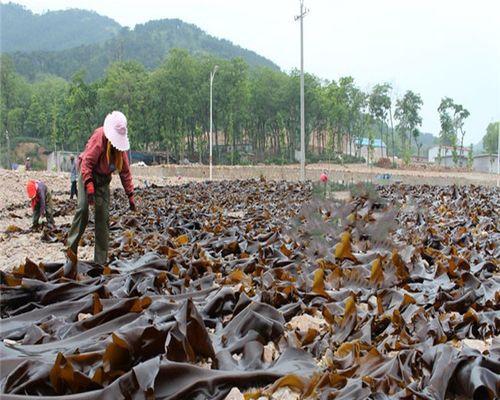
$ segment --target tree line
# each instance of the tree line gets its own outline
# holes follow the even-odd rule
[[[93,130],[101,125],[107,112],[120,109],[128,117],[131,142],[134,150],[166,152],[174,160],[207,161],[209,139],[209,76],[215,65],[219,67],[214,79],[213,94],[215,159],[220,163],[270,162],[281,163],[293,162],[300,143],[299,71],[287,73],[265,67],[251,68],[240,58],[225,60],[209,56],[192,56],[186,50],[173,49],[157,69],[148,70],[137,61],[116,62],[110,65],[102,79],[87,82],[84,70],[76,73],[70,81],[50,75],[39,76],[33,83],[18,75],[9,56],[1,55],[0,133],[2,148],[10,142],[27,138],[39,141],[50,149],[81,151]],[[409,89],[401,98],[394,99],[391,85],[386,83],[375,85],[370,92],[362,91],[351,76],[329,81],[307,73],[305,79],[307,160],[335,160],[342,154],[343,160],[356,159],[358,139],[368,138],[372,149],[377,138],[388,144],[383,154],[387,157],[397,156],[408,160],[411,155],[420,151],[420,136],[422,97]],[[458,134],[463,144],[463,123],[469,114],[463,107],[445,97],[440,107],[441,128],[440,141],[443,145],[458,146]]]

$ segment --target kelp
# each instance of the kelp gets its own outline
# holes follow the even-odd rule
[[[126,213],[127,201],[119,191],[111,210],[110,264],[103,266],[81,260],[64,263],[34,263],[29,260],[11,271],[0,271],[0,391],[2,398],[141,399],[222,399],[236,386],[249,398],[267,397],[286,386],[308,398],[334,399],[452,399],[456,396],[479,399],[498,398],[500,386],[500,330],[499,223],[499,190],[481,187],[383,186],[376,192],[359,187],[347,203],[312,198],[311,184],[259,181],[193,183],[181,186],[137,190],[138,213]],[[43,240],[64,241],[68,226],[43,231]],[[82,239],[83,246],[93,242],[91,230]],[[72,208],[61,200],[61,213]]]

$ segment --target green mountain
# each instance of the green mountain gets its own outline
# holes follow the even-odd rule
[[[116,21],[91,11],[72,9],[60,11],[50,11],[40,15],[34,13],[20,5],[12,3],[0,4],[0,22],[1,36],[0,47],[3,52],[26,51],[50,51],[66,49],[77,46],[102,42],[115,36],[121,27]]]
[[[5,26],[2,22],[2,44],[4,40],[4,30],[7,44],[1,51],[9,53],[18,72],[32,80],[39,74],[51,74],[69,79],[80,69],[86,70],[88,80],[92,81],[103,76],[108,65],[115,61],[137,60],[148,68],[155,68],[162,62],[169,51],[174,48],[183,48],[196,55],[211,55],[225,59],[240,57],[251,66],[264,66],[279,70],[276,64],[254,52],[235,45],[227,40],[216,38],[209,35],[196,26],[177,19],[167,19],[152,21],[137,26],[132,30],[121,27],[114,36],[104,41],[96,39],[90,44],[91,38],[86,36],[86,44],[64,49],[50,50],[46,48],[34,51],[30,46],[24,47],[20,44],[23,40],[17,26],[22,20],[17,23],[13,22],[15,13],[10,13],[10,23]],[[64,26],[75,24],[74,16],[81,12],[81,16],[108,19],[95,13],[77,10],[53,12],[34,17],[41,18],[53,13],[62,16],[66,15],[68,20],[61,19],[58,24]],[[17,12],[24,19],[26,12],[33,15],[19,6],[8,4],[9,9],[23,10],[25,13]],[[49,42],[41,34],[43,42]],[[113,21],[113,27],[120,26]],[[62,38],[63,43],[68,39]],[[82,32],[82,37],[87,34]]]

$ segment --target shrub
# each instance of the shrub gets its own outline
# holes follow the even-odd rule
[[[392,164],[392,162],[389,158],[383,157],[376,162],[376,166],[382,168],[391,168]]]

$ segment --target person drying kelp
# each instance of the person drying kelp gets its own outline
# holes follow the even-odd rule
[[[78,181],[77,209],[67,238],[69,260],[76,260],[78,245],[88,223],[89,205],[95,205],[95,243],[94,262],[104,265],[107,261],[109,241],[109,220],[110,184],[113,172],[117,172],[120,176],[121,181],[129,200],[130,209],[135,212],[134,190],[127,152],[129,145],[126,116],[117,110],[106,116],[103,126],[96,129],[88,141],[84,150],[78,159],[79,172]]]
[[[41,180],[29,180],[26,187],[28,198],[30,199],[33,212],[33,228],[38,228],[40,217],[45,217],[49,226],[53,226],[55,224],[53,214],[53,206],[51,193],[47,186]]]

